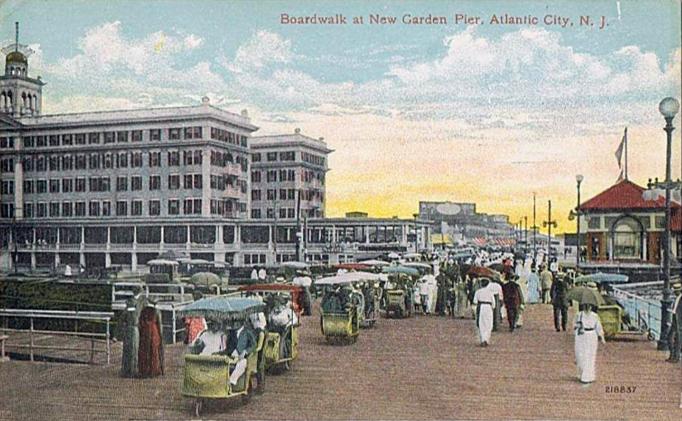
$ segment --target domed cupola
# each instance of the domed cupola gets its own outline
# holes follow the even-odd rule
[[[28,56],[32,53],[31,49],[24,45],[19,44],[19,25],[17,21],[16,26],[16,36],[14,44],[7,46],[1,50],[6,55],[5,62],[5,72],[3,76],[0,76],[0,113],[5,113],[10,114],[14,117],[29,116],[34,116],[39,115],[42,107],[42,86],[44,85],[39,76],[36,80],[28,76]]]

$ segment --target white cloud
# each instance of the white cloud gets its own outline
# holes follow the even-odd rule
[[[259,70],[270,64],[285,64],[290,62],[295,56],[291,47],[291,41],[283,39],[280,35],[264,30],[257,32],[245,43],[238,48],[233,61],[229,62],[224,62],[225,67],[236,73]]]
[[[211,63],[204,61],[192,62],[190,66],[183,64],[185,56],[203,45],[204,39],[194,34],[167,33],[163,31],[154,32],[139,38],[132,38],[125,36],[121,22],[116,21],[89,28],[78,42],[79,54],[64,58],[54,63],[45,63],[40,60],[31,59],[32,66],[38,64],[45,73],[43,78],[50,81],[50,95],[61,99],[46,103],[46,112],[61,112],[61,106],[66,106],[72,101],[74,105],[80,104],[81,98],[89,96],[96,98],[106,97],[112,99],[101,104],[107,108],[112,104],[135,106],[138,98],[145,98],[142,105],[164,105],[186,101],[189,95],[202,96],[210,92],[223,92],[227,87],[223,77],[213,71]],[[73,96],[71,89],[78,86],[78,96]]]

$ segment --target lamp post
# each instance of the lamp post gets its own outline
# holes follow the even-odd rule
[[[414,236],[415,248],[415,253],[418,253],[418,237],[417,220],[420,214],[416,213],[414,215],[413,213],[414,223],[414,232],[415,238]]]
[[[526,216],[524,216],[524,254],[528,252],[528,217]]]
[[[580,229],[580,217],[581,213],[580,208],[581,203],[580,196],[580,187],[582,182],[585,178],[580,174],[576,175],[577,189],[577,205],[576,209],[577,225],[577,235],[576,242],[577,246],[576,253],[576,270],[579,269],[580,257],[581,252]]]
[[[671,179],[671,165],[672,133],[674,129],[672,122],[679,109],[680,104],[675,98],[667,97],[662,100],[659,105],[659,111],[663,115],[666,122],[664,129],[667,135],[666,160],[665,197],[665,226],[663,242],[663,250],[664,280],[663,297],[661,303],[661,332],[658,347],[659,351],[668,349],[668,333],[670,326],[670,312],[672,301],[670,286],[670,239],[671,205],[670,201],[672,180]]]
[[[551,200],[548,200],[548,220],[543,222],[543,227],[548,227],[548,238],[546,263],[548,268],[551,260],[551,233],[552,227],[557,227],[557,223],[554,219],[553,221],[551,213],[552,207]]]
[[[537,264],[537,238],[536,240],[538,225],[537,227],[536,218],[536,194],[534,191],[533,196],[533,227],[532,225],[533,233],[533,261],[536,266]]]

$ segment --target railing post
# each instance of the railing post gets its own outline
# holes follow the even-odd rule
[[[34,341],[33,335],[34,325],[33,317],[31,315],[30,320],[30,332],[29,330],[30,343],[29,347],[30,353],[30,361],[34,362],[34,355],[33,351]]]
[[[111,319],[107,318],[106,325],[106,347],[107,365],[111,364],[110,363],[110,320]]]
[[[173,337],[172,342],[174,345],[177,341],[177,336],[176,338],[177,333],[176,328],[177,328],[176,321],[176,313],[175,308],[172,304],[171,306],[172,318],[172,323],[173,323],[172,327],[172,331]],[[163,342],[163,337],[162,340]]]

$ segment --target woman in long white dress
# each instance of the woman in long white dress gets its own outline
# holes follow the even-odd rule
[[[575,335],[575,355],[579,378],[581,383],[588,384],[594,382],[596,377],[596,358],[599,340],[605,344],[604,332],[598,315],[592,311],[592,305],[580,305],[580,311],[576,316],[574,325]]]

